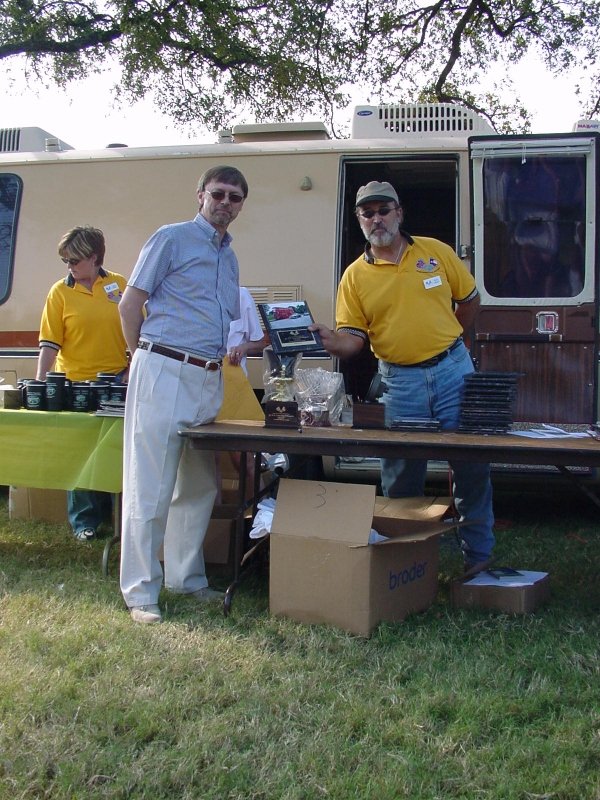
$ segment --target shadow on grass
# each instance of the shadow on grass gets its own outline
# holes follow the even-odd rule
[[[538,613],[558,612],[595,615],[600,608],[600,583],[597,579],[600,541],[598,530],[600,511],[587,497],[575,491],[556,493],[540,488],[540,492],[496,491],[496,565],[549,572],[551,582],[551,599],[547,609]],[[89,543],[76,542],[67,526],[34,521],[9,520],[6,498],[0,498],[0,557],[2,561],[2,585],[16,591],[25,591],[33,585],[67,585],[71,591],[97,600],[99,595],[120,599],[118,580],[120,550],[118,544],[111,548],[108,578],[102,574],[102,558],[107,536]],[[234,593],[230,618],[240,620],[268,612],[268,548],[263,548],[261,555],[251,566]],[[440,553],[440,588],[436,605],[447,609],[450,582],[460,576],[462,564],[458,542],[453,533],[441,538]],[[165,606],[165,618],[178,619],[189,615],[191,626],[202,624],[190,599],[162,591],[160,603]],[[211,586],[224,591],[233,577],[226,569],[208,567],[207,572]]]

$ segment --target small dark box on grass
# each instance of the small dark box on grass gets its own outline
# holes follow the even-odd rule
[[[504,575],[494,576],[495,569],[480,574],[467,581],[456,581],[451,584],[451,601],[454,606],[460,608],[484,608],[514,614],[531,613],[550,599],[550,579],[548,573],[521,570],[515,575]]]

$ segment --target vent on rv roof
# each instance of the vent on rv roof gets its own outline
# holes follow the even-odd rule
[[[358,139],[369,138],[381,138],[412,134],[463,137],[477,133],[494,133],[495,131],[487,121],[469,109],[457,105],[445,103],[432,104],[396,104],[373,106],[359,106],[355,108],[352,127],[352,138]]]
[[[11,152],[37,152],[63,150],[69,150],[73,149],[71,146],[49,133],[38,127],[25,127],[21,128],[0,128],[0,152],[8,153]]]
[[[278,141],[321,140],[330,138],[323,122],[315,121],[313,122],[293,122],[287,123],[245,124],[235,125],[232,130],[234,143],[265,141]]]
[[[600,132],[600,120],[594,119],[580,119],[574,124],[573,129],[574,132]]]

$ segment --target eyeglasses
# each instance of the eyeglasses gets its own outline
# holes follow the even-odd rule
[[[368,209],[362,210],[358,210],[357,213],[360,216],[365,219],[372,219],[376,214],[383,218],[393,211],[397,210],[398,207],[383,207],[376,210]]]
[[[215,201],[220,202],[224,200],[227,195],[229,202],[235,204],[240,204],[244,199],[244,195],[234,192],[228,192],[221,190],[209,190],[207,189],[205,190]]]
[[[79,264],[83,259],[67,258],[61,258],[62,262],[69,265],[70,266],[75,266]]]

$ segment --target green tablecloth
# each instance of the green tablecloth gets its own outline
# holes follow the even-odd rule
[[[16,410],[0,410],[0,485],[58,489],[92,489],[114,493],[122,492],[122,455],[123,419],[119,417],[99,417],[87,413]]]

